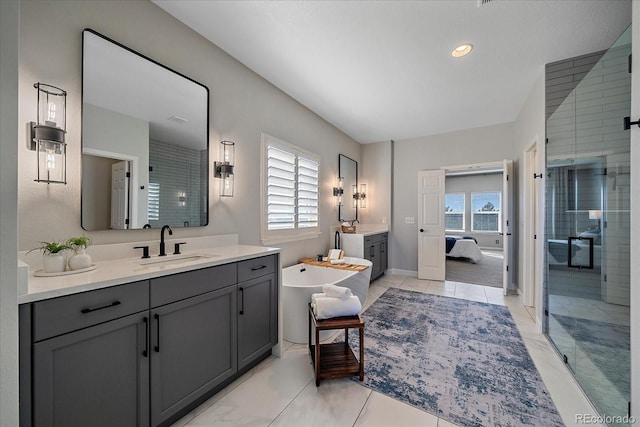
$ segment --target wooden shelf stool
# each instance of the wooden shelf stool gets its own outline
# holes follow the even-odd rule
[[[318,387],[321,379],[332,379],[355,376],[359,376],[360,381],[364,381],[364,322],[359,315],[338,317],[321,320],[317,319],[309,303],[309,328],[308,332],[309,344],[309,350],[315,370],[316,385]],[[319,344],[320,330],[345,329],[344,342],[324,344]],[[359,329],[359,362],[348,343],[348,329]],[[312,329],[315,329],[315,344],[312,344]]]

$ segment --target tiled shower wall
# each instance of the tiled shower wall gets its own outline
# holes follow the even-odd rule
[[[601,170],[592,172],[603,174],[593,180],[603,180],[602,264],[600,297],[606,302],[629,305],[629,239],[630,221],[629,208],[630,194],[629,131],[625,131],[622,125],[623,117],[630,115],[630,86],[631,76],[628,70],[628,59],[632,48],[628,44],[611,48],[606,52],[599,52],[550,64],[546,68],[547,158],[548,163],[564,159],[601,158]],[[566,232],[568,228],[587,227],[589,214],[579,206],[573,206],[574,212],[566,212],[567,224],[556,224],[557,235],[547,219],[547,238],[553,238]],[[599,283],[569,283],[571,295],[578,296],[582,290],[591,297],[595,287]],[[549,291],[562,293],[561,283],[549,283]],[[587,185],[587,178],[583,177],[582,182]],[[582,197],[588,205],[588,197]],[[570,232],[581,232],[577,229]],[[579,188],[577,194],[581,198]]]
[[[151,170],[149,174],[149,182],[159,184],[160,192],[160,221],[148,221],[153,228],[157,228],[167,224],[173,227],[196,226],[205,225],[202,221],[203,195],[203,186],[206,191],[206,175],[203,184],[202,173],[203,168],[206,174],[206,160],[203,165],[203,159],[208,151],[191,149],[182,146],[151,140],[149,148],[149,163]],[[186,195],[184,202],[180,200],[182,194]]]

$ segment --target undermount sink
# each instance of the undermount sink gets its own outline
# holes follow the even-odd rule
[[[142,265],[163,265],[175,263],[180,263],[192,261],[201,260],[218,257],[220,255],[210,254],[181,254],[179,255],[169,255],[162,257],[154,257],[147,259],[143,259],[132,261],[135,263]]]

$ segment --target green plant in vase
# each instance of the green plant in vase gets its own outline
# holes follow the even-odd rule
[[[74,251],[74,255],[69,258],[68,263],[70,270],[77,270],[87,268],[91,266],[91,262],[92,260],[90,255],[86,253],[86,249],[90,244],[92,240],[89,236],[70,237],[65,244]]]
[[[27,253],[37,250],[41,251],[43,255],[43,271],[46,273],[55,273],[64,272],[66,267],[66,259],[64,251],[72,248],[66,243],[60,243],[55,241],[51,242],[42,241],[40,246],[29,251]]]

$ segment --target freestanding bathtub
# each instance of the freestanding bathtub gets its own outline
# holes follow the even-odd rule
[[[298,264],[282,269],[282,278],[283,314],[284,340],[296,343],[308,343],[308,305],[312,294],[322,292],[322,284],[332,284],[350,288],[353,294],[359,298],[360,302],[364,305],[367,296],[371,274],[372,263],[366,259],[351,257],[344,257],[345,263],[352,264],[365,265],[370,268],[360,271],[353,271],[302,264]]]

